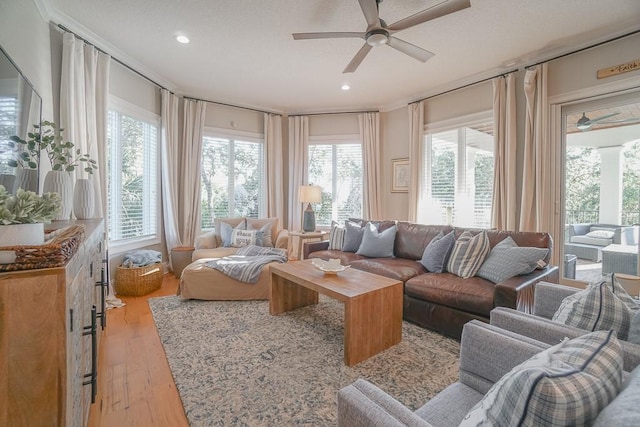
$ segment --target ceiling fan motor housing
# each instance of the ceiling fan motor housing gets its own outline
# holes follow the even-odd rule
[[[371,46],[375,47],[387,43],[389,39],[389,34],[387,30],[381,29],[373,29],[375,30],[368,31],[365,36],[366,42]]]

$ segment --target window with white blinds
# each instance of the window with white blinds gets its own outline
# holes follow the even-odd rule
[[[264,145],[262,141],[246,141],[230,138],[210,136],[204,136],[202,150],[201,187],[201,229],[211,229],[215,218],[232,217],[247,217],[256,218],[265,216],[265,192],[263,188],[265,180],[264,155]]]
[[[328,143],[319,141],[310,143],[308,149],[308,184],[322,187],[322,203],[314,208],[316,215],[316,225],[321,226],[330,226],[332,219],[341,222],[348,218],[361,218],[363,201],[363,167],[362,144],[350,140]]]
[[[108,113],[107,141],[108,147],[108,188],[109,240],[115,248],[119,245],[126,249],[148,245],[159,241],[159,137],[159,120],[149,121],[135,117],[129,111],[125,112],[111,108]]]
[[[492,202],[494,158],[493,123],[489,120],[436,133],[428,133],[425,138],[423,172],[423,202],[420,207],[419,217],[428,219],[430,223],[486,228],[490,227]]]
[[[17,126],[18,118],[17,116],[18,102],[17,98],[12,96],[0,96],[0,173],[5,174],[14,174],[14,168],[8,166],[7,161],[15,158],[15,153],[13,144],[10,140],[10,137],[17,134]]]

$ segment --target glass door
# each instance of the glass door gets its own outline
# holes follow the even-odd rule
[[[563,278],[568,281],[594,282],[611,273],[638,276],[640,213],[640,93],[635,93],[564,106],[562,112],[565,141],[564,184],[564,244],[562,248]]]

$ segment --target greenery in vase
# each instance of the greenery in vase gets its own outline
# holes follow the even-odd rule
[[[92,175],[97,166],[97,162],[91,158],[89,154],[81,154],[80,149],[76,149],[74,159],[74,144],[69,141],[64,141],[62,135],[63,129],[58,127],[54,122],[48,121],[43,121],[40,125],[34,124],[34,131],[28,134],[29,140],[24,140],[15,135],[10,138],[13,142],[23,145],[25,147],[19,156],[17,161],[9,161],[9,165],[15,167],[19,163],[24,167],[25,163],[32,169],[36,168],[37,164],[33,159],[39,159],[40,151],[44,149],[51,164],[52,171],[61,171],[72,172],[81,166],[85,172]]]
[[[48,223],[54,218],[62,212],[62,204],[60,196],[56,193],[46,193],[39,197],[35,192],[18,189],[15,195],[8,193],[4,186],[0,185],[0,224],[4,225],[15,224]]]
[[[33,124],[34,130],[27,135],[29,139],[25,140],[16,135],[10,136],[11,144],[11,148],[15,148],[17,145],[21,145],[22,149],[17,154],[16,159],[9,159],[7,162],[8,166],[16,168],[15,167],[19,166],[24,169],[29,169],[34,170],[38,168],[40,156],[40,138],[39,125]]]

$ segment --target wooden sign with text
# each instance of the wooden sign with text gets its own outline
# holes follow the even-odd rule
[[[633,71],[640,70],[640,59],[630,62],[606,68],[597,71],[597,78],[600,79],[605,78],[624,73]]]

